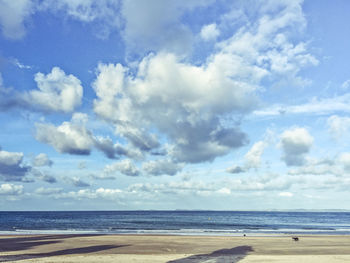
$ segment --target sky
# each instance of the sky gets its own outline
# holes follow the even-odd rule
[[[231,210],[350,209],[350,67],[350,30],[350,1],[276,0],[259,1],[203,0],[16,0],[0,0],[0,210],[161,210],[186,209]]]

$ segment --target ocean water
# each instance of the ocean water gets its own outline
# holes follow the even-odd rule
[[[350,212],[270,212],[236,211],[56,211],[52,212],[0,212],[0,234],[57,234],[61,233],[94,234],[165,234],[188,235],[239,235],[248,234],[252,235],[283,234],[335,234],[346,235],[350,234]]]

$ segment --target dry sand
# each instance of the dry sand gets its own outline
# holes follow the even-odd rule
[[[294,262],[301,263],[314,263],[350,262],[350,236],[301,236],[298,242],[293,241],[290,236],[268,237],[231,237],[177,236],[129,235],[31,235],[29,236],[0,236],[0,262],[81,262],[85,263],[110,262],[158,263],[162,262],[183,263],[189,262],[200,263],[224,262],[229,263],[257,263],[266,262],[270,263],[279,262],[290,263]]]

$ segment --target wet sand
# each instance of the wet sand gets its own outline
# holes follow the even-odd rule
[[[350,262],[350,236],[299,236],[299,241],[293,241],[290,236],[246,237],[183,236],[126,235],[32,235],[22,236],[0,236],[0,262],[120,262],[151,263],[165,262],[178,263],[192,262],[197,263],[225,262],[236,263],[281,262],[290,263],[294,262],[303,263]]]

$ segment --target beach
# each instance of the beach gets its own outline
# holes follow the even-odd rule
[[[350,262],[350,236],[327,236],[321,235],[299,236],[299,241],[293,241],[291,236],[287,235],[281,236],[190,236],[160,235],[6,235],[0,237],[0,262],[133,262],[137,263],[166,262],[172,263],[201,262],[231,262],[247,263],[260,262],[311,262]]]

